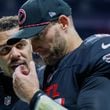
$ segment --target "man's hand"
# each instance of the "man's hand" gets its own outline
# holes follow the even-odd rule
[[[25,67],[27,66],[21,65],[18,67],[16,69],[13,75],[13,87],[16,94],[20,99],[28,103],[30,103],[31,100],[34,94],[38,89],[39,91],[39,83],[36,71],[34,62],[32,60],[29,65],[29,68]]]

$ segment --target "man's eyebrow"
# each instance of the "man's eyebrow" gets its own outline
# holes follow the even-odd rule
[[[0,46],[1,47],[2,47],[8,44],[6,43],[1,45]]]

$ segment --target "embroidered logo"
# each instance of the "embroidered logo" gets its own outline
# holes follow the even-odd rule
[[[49,12],[50,17],[54,17],[56,14],[56,12]]]
[[[110,63],[110,53],[108,54],[107,54],[103,56],[103,60],[108,63]]]
[[[24,9],[20,9],[18,13],[18,21],[19,25],[22,25],[26,20],[26,13]]]
[[[9,105],[11,104],[11,96],[7,96],[5,97],[4,98],[4,105],[8,106]]]
[[[106,49],[110,47],[110,43],[106,44],[102,43],[102,46],[101,44],[102,49]]]

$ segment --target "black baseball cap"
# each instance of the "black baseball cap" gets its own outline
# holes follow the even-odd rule
[[[19,26],[19,30],[16,34],[12,36],[12,39],[20,38],[22,38],[20,39],[25,38],[25,39],[30,38],[34,35],[38,34],[39,33],[48,25],[50,21],[52,21],[56,19],[61,15],[65,15],[67,16],[71,15],[71,9],[69,5],[65,2],[62,0],[28,0],[28,1],[24,3],[21,7],[18,12],[18,16],[19,20],[18,19]]]

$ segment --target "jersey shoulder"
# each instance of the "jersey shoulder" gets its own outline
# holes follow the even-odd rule
[[[110,73],[110,35],[108,34],[98,34],[91,36],[84,41],[84,44],[86,48],[87,46],[88,53],[86,53],[89,60],[89,64],[92,69],[91,71],[93,70],[97,72],[98,73],[106,75],[109,77],[110,77],[108,73]]]
[[[83,65],[84,66],[80,66],[85,68],[89,66],[101,65],[103,64],[105,65],[109,65],[110,67],[110,64],[107,63],[110,63],[110,35],[108,34],[96,34],[94,35],[93,35],[84,40],[84,41],[80,46],[80,47],[73,51],[69,54],[63,58],[63,60],[61,64],[63,63],[63,67],[66,66],[78,65],[77,66]]]
[[[95,34],[90,36],[84,40],[84,45],[91,45],[97,42],[110,39],[110,34]]]
[[[110,52],[110,35],[108,34],[97,34],[93,35],[89,37],[86,39],[85,40],[83,44],[85,48],[86,46],[86,49],[88,49],[90,54],[94,56],[98,55],[99,56],[106,54]]]

